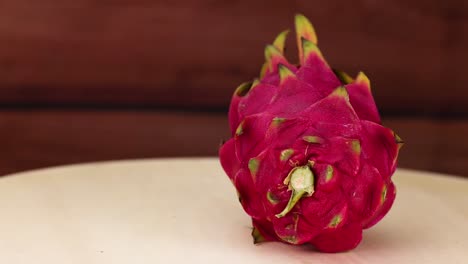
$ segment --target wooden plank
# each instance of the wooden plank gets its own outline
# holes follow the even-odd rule
[[[395,130],[406,142],[401,151],[399,163],[402,167],[433,171],[468,176],[468,141],[463,139],[468,133],[468,120],[440,120],[420,119],[402,118],[400,119],[388,119],[384,120],[385,125]]]
[[[0,155],[0,174],[48,166],[102,160],[157,157],[192,156],[215,156],[220,142],[229,137],[226,116],[219,114],[195,113],[175,113],[124,111],[117,112],[97,111],[47,111],[0,111],[0,144],[2,148]],[[407,143],[401,151],[400,162],[402,167],[449,173],[468,176],[468,140],[463,140],[468,133],[468,120],[450,121],[442,121],[418,119],[392,119],[386,118],[385,124],[395,130]]]
[[[222,139],[228,137],[227,123],[223,116],[202,114],[182,114],[139,112],[91,112],[68,111],[64,112],[44,111],[20,111],[16,112],[0,112],[0,144],[4,150],[0,153],[1,161],[0,168],[0,174],[21,170],[61,164],[85,162],[99,160],[158,157],[215,155]]]
[[[292,26],[293,14],[298,11],[305,13],[316,25],[322,49],[332,65],[355,74],[359,70],[365,70],[372,80],[375,94],[383,112],[435,114],[446,113],[468,113],[467,75],[463,71],[468,52],[465,48],[468,44],[468,6],[461,0],[411,2],[399,0],[381,2],[371,1],[348,2],[338,1],[243,1],[225,2],[206,0],[195,0],[180,2],[139,0],[102,1],[76,0],[11,0],[0,2],[0,104],[81,105],[125,105],[214,107],[226,107],[233,89],[240,83],[257,75],[263,59],[263,48],[279,31]],[[287,52],[293,57],[294,47]]]

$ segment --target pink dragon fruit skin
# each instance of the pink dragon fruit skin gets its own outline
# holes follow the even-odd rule
[[[287,31],[282,32],[265,51],[266,60],[259,79],[240,85],[233,95],[229,112],[229,116],[232,138],[221,147],[219,154],[222,166],[236,188],[243,208],[252,217],[254,242],[279,241],[296,245],[310,243],[321,252],[338,252],[353,249],[361,242],[363,229],[373,226],[389,211],[395,198],[395,187],[390,179],[395,170],[398,152],[403,142],[392,130],[383,127],[371,93],[369,79],[361,72],[354,80],[343,72],[332,71],[317,46],[317,39],[313,27],[303,15],[297,15],[295,20],[300,62],[300,67],[289,63],[283,54]]]

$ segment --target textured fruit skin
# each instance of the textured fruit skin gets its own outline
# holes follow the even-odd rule
[[[403,142],[393,131],[383,126],[372,95],[369,81],[363,73],[359,73],[355,80],[333,71],[323,57],[317,46],[315,32],[307,19],[300,15],[296,17],[296,30],[301,64],[296,66],[287,61],[283,54],[285,36],[279,36],[273,45],[268,45],[265,52],[266,62],[260,78],[253,82],[241,85],[234,94],[230,105],[229,118],[232,136],[220,149],[219,156],[223,168],[237,190],[242,207],[252,218],[256,241],[279,241],[297,245],[309,243],[321,252],[339,252],[355,248],[362,240],[362,230],[375,225],[390,209],[395,198],[395,186],[390,179],[396,168],[397,155]],[[287,176],[295,167],[309,166],[313,174],[313,194],[302,196],[286,214],[281,215],[292,195],[292,191],[287,184]]]

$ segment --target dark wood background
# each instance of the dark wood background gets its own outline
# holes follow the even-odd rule
[[[397,131],[407,142],[401,154],[401,166],[468,176],[468,94],[466,64],[468,53],[468,2],[463,0],[429,1],[405,1],[401,0],[379,1],[362,0],[352,1],[333,0],[327,1],[215,1],[201,0],[181,1],[119,0],[96,1],[88,0],[2,0],[0,4],[0,151],[0,174],[47,166],[98,160],[150,157],[215,155],[220,141],[229,136],[225,114],[233,90],[239,83],[257,76],[263,60],[263,48],[281,30],[292,27],[294,13],[301,12],[308,16],[317,28],[320,47],[332,66],[354,74],[363,69],[371,79],[374,93],[386,125]],[[295,58],[294,42],[290,38],[288,56]]]

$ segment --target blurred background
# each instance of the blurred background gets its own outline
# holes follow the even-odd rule
[[[185,156],[215,156],[221,140],[229,137],[226,113],[231,95],[237,85],[258,76],[263,59],[263,48],[282,30],[293,27],[294,14],[300,12],[308,16],[317,30],[320,48],[331,65],[354,76],[362,69],[371,79],[373,91],[385,124],[395,130],[407,143],[401,151],[400,167],[451,173],[468,177],[468,76],[466,64],[468,59],[468,2],[463,0],[406,1],[402,0],[255,1],[240,0],[235,1],[195,0],[186,1],[122,0],[1,0],[0,9],[0,174],[62,164],[115,159]],[[295,61],[295,45],[290,35],[288,55]]]

